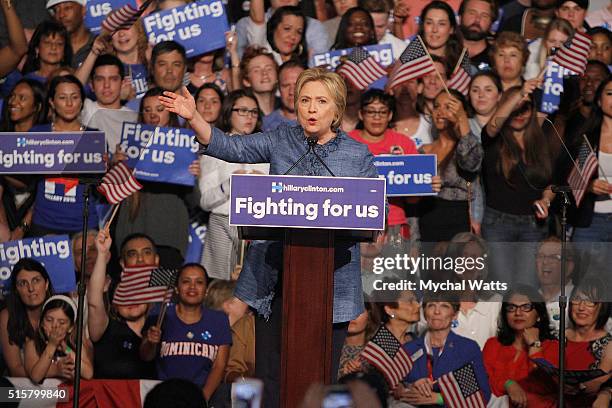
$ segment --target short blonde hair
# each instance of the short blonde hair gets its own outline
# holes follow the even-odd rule
[[[346,107],[347,93],[347,89],[346,84],[342,78],[337,74],[329,71],[324,68],[311,68],[303,71],[299,76],[296,85],[294,100],[295,110],[298,113],[298,106],[299,96],[305,84],[311,82],[320,82],[326,89],[333,100],[336,108],[336,114],[332,122],[331,127],[334,131],[340,128],[344,112]]]

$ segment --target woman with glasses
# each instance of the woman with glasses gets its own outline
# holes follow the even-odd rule
[[[364,93],[361,98],[359,114],[360,121],[355,130],[349,132],[349,136],[358,141],[367,145],[372,155],[411,154],[418,154],[415,144],[410,138],[389,128],[389,124],[394,114],[395,102],[394,98],[378,89],[371,89]],[[389,212],[387,218],[386,242],[383,248],[384,256],[392,256],[396,253],[408,253],[412,234],[404,209],[407,199],[403,197],[389,198]],[[439,177],[435,176],[435,188],[439,191]]]
[[[504,296],[497,335],[488,340],[483,350],[484,364],[488,374],[492,392],[499,397],[507,395],[513,405],[520,408],[535,407],[556,407],[556,397],[554,385],[549,378],[537,372],[535,364],[530,359],[541,358],[554,359],[555,345],[550,331],[548,314],[542,297],[535,289],[524,285],[519,285]]]
[[[566,370],[579,370],[600,369],[607,373],[612,369],[612,335],[605,329],[612,309],[608,301],[609,293],[607,286],[601,279],[593,277],[584,278],[574,289],[569,299],[569,327],[566,331]],[[608,374],[589,381],[580,383],[576,386],[566,386],[567,402],[567,407],[602,406],[594,403],[599,397],[603,399],[604,395],[597,395],[601,387],[612,375]],[[557,360],[551,360],[556,364]]]
[[[551,325],[551,329],[557,334],[559,329],[560,311],[559,302],[561,275],[561,241],[558,237],[551,236],[540,242],[536,254],[536,272],[539,285],[539,293],[543,296],[548,313]],[[566,295],[570,294],[574,288],[572,277],[577,265],[576,253],[572,244],[567,242],[566,249],[566,264],[565,291]],[[566,319],[567,317],[567,308],[566,310]]]
[[[239,259],[240,245],[237,228],[229,226],[230,180],[232,174],[267,174],[269,170],[269,164],[249,164],[231,163],[209,156],[202,156],[200,162],[202,176],[199,183],[201,194],[200,205],[203,210],[211,213],[208,224],[203,256],[203,264],[209,277],[222,280],[236,279],[234,272]],[[250,90],[237,90],[232,92],[225,98],[217,125],[222,130],[231,135],[248,135],[261,130],[262,116],[257,100]]]

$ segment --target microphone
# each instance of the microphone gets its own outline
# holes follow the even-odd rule
[[[308,136],[306,139],[308,146],[308,148],[304,154],[282,175],[288,175],[301,161],[305,159],[308,153],[312,152],[317,160],[320,162],[331,175],[331,176],[335,177],[335,175],[329,168],[319,155],[318,155],[315,149],[319,139],[315,136]]]
[[[317,144],[317,138],[311,136],[307,138],[308,148],[305,153],[300,156],[299,159],[282,175],[286,175],[290,173],[297,165],[303,161],[308,154],[309,152],[313,151],[314,146]]]

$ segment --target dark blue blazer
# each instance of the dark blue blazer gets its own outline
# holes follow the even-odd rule
[[[478,382],[484,397],[486,403],[488,403],[491,394],[488,379],[484,365],[481,350],[476,342],[465,337],[456,334],[451,330],[447,338],[442,354],[432,357],[433,375],[434,381],[445,374],[460,368],[471,361],[473,364]],[[421,356],[414,361],[414,366],[404,380],[405,383],[412,383],[422,378],[428,377],[427,360],[427,353],[423,336],[403,345],[403,347],[410,356],[421,354]],[[434,386],[434,392],[441,392],[437,383]]]

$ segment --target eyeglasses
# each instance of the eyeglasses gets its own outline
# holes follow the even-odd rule
[[[553,254],[549,255],[543,254],[537,254],[536,257],[536,259],[543,261],[547,260],[549,261],[553,261],[560,262],[562,258],[560,254]]]
[[[231,112],[237,112],[239,116],[248,116],[250,113],[250,116],[254,118],[258,117],[259,113],[259,110],[257,109],[236,108],[235,108],[231,110],[233,111]]]
[[[378,116],[383,117],[387,116],[390,112],[388,109],[378,110],[371,110],[367,109],[369,110],[363,110],[363,114],[367,116],[372,117]]]
[[[597,306],[597,303],[587,299],[581,298],[574,298],[569,302],[574,306],[578,306],[581,304],[588,308],[593,308]]]
[[[535,307],[532,303],[528,303],[520,305],[512,304],[507,304],[504,310],[508,313],[513,313],[517,311],[519,309],[523,312],[528,312],[532,311]]]

